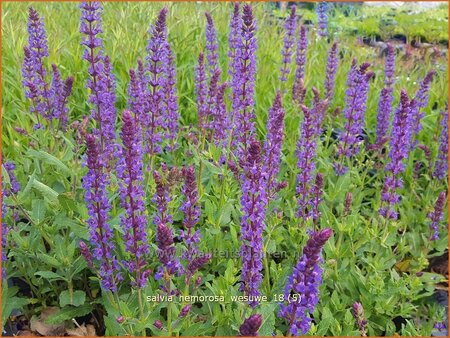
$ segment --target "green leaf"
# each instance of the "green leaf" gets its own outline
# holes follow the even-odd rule
[[[277,305],[276,303],[263,303],[262,305],[261,303],[261,308],[260,312],[262,316],[263,320],[262,324],[259,330],[259,335],[262,336],[271,336],[274,331],[275,327],[275,315],[274,311]]]
[[[65,278],[51,271],[39,271],[34,274],[37,276],[39,276],[45,278],[49,280],[65,280]]]
[[[62,292],[61,293],[59,297],[60,306],[63,307],[67,305],[72,305],[76,307],[80,306],[80,305],[84,304],[86,296],[85,292],[80,290],[73,291],[71,295],[70,290],[66,290]]]
[[[46,208],[45,201],[41,199],[34,199],[32,202],[32,216],[34,221],[39,224],[40,223],[44,220],[45,216]]]
[[[48,317],[46,321],[46,323],[51,324],[56,324],[61,323],[67,320],[69,320],[75,317],[79,317],[84,316],[91,312],[93,308],[90,304],[84,304],[84,305],[77,307],[68,306],[63,308],[57,313]]]
[[[70,169],[62,162],[54,156],[44,151],[40,150],[38,151],[34,150],[30,150],[26,153],[33,158],[38,159],[50,165],[57,167],[59,171],[64,173],[64,174],[69,176],[73,174],[72,173]]]
[[[41,182],[35,179],[34,178],[33,184],[33,188],[37,190],[49,203],[53,205],[57,205],[59,204],[58,199],[58,193],[54,190]]]
[[[326,307],[324,307],[322,313],[322,317],[320,321],[318,323],[318,327],[316,335],[319,336],[323,336],[326,334],[330,327],[334,319],[332,314],[330,310]]]

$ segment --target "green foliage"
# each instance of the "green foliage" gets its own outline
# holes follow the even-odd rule
[[[86,171],[82,164],[83,147],[72,128],[66,134],[51,128],[33,131],[34,115],[29,114],[21,83],[21,62],[26,41],[26,23],[27,3],[2,3],[2,65],[3,157],[16,163],[16,172],[22,187],[19,193],[6,199],[8,206],[21,216],[16,220],[9,211],[6,221],[12,230],[9,234],[7,277],[25,282],[31,289],[25,294],[16,287],[2,286],[3,324],[14,309],[21,309],[30,317],[48,306],[60,306],[60,311],[49,318],[47,323],[58,323],[92,313],[104,313],[105,335],[124,335],[144,332],[154,335],[237,335],[240,323],[252,313],[245,303],[229,300],[239,295],[240,260],[239,256],[240,184],[231,171],[218,163],[222,151],[211,145],[206,151],[188,141],[187,132],[183,131],[179,139],[180,148],[174,153],[160,155],[155,164],[166,163],[171,166],[194,165],[199,174],[202,218],[198,226],[202,233],[201,250],[214,253],[212,261],[199,274],[203,282],[195,293],[200,296],[224,296],[225,300],[195,304],[186,318],[177,320],[183,303],[144,301],[142,316],[136,290],[131,288],[128,278],[122,284],[116,298],[100,289],[98,278],[88,268],[78,249],[80,240],[88,240],[87,213],[81,181]],[[319,227],[332,227],[334,235],[324,248],[323,283],[310,334],[322,336],[335,335],[354,336],[360,334],[350,310],[355,300],[362,303],[368,323],[368,335],[429,335],[440,313],[429,304],[441,275],[426,271],[430,258],[448,251],[448,236],[443,234],[440,240],[430,243],[427,214],[432,210],[439,191],[446,189],[446,183],[433,181],[426,172],[415,179],[413,170],[416,160],[428,165],[420,150],[413,151],[407,164],[400,206],[401,219],[397,222],[383,223],[377,213],[384,172],[375,168],[386,163],[387,157],[379,158],[364,150],[346,175],[337,178],[332,167],[335,148],[331,132],[344,128],[343,116],[332,117],[334,109],[343,109],[347,75],[352,58],[369,61],[376,76],[371,85],[366,116],[366,130],[369,144],[374,142],[378,99],[383,80],[383,59],[370,47],[355,47],[357,36],[388,38],[399,34],[434,42],[448,39],[446,15],[447,6],[418,14],[364,7],[334,8],[330,21],[331,33],[339,42],[340,56],[335,95],[325,122],[326,126],[316,159],[317,170],[325,175],[325,186]],[[170,43],[176,55],[178,90],[182,126],[196,125],[196,111],[193,70],[200,50],[204,49],[204,10],[211,11],[218,32],[220,64],[226,74],[228,26],[231,5],[214,3],[125,3],[105,2],[103,15],[105,51],[111,57],[117,82],[118,112],[126,107],[129,68],[135,67],[136,58],[144,58],[148,28],[162,6],[169,5],[168,27]],[[253,311],[264,316],[259,335],[286,334],[287,326],[277,315],[279,308],[274,298],[283,292],[286,280],[301,253],[307,238],[308,223],[302,227],[295,216],[296,206],[295,188],[297,171],[296,145],[303,114],[287,94],[284,100],[286,113],[285,132],[280,177],[289,184],[269,206],[264,242],[266,257],[262,293],[270,299]],[[63,77],[75,75],[74,90],[69,103],[71,123],[89,114],[86,89],[87,65],[81,58],[78,6],[73,3],[32,3],[44,18],[49,41],[49,65],[54,62],[61,68]],[[283,34],[279,17],[284,17],[283,12],[270,10],[269,4],[253,4],[258,21],[258,68],[256,86],[256,121],[258,135],[262,140],[266,133],[267,113],[279,86],[280,53]],[[413,95],[421,79],[431,67],[437,70],[418,141],[430,147],[433,160],[437,155],[438,110],[447,102],[448,80],[446,60],[431,61],[429,54],[413,65],[405,59],[403,51],[398,56],[395,90],[395,106],[402,87]],[[306,69],[306,87],[322,89],[329,41],[317,39],[311,29]],[[118,202],[117,185],[114,181],[108,194],[112,203],[111,224],[118,239],[124,237],[119,225],[122,212]],[[170,208],[177,234],[181,227],[181,190],[176,187]],[[142,298],[162,294],[159,281],[150,278]],[[155,186],[147,172],[147,210],[151,218],[156,207],[150,202]],[[344,203],[347,192],[354,194],[350,214],[344,214]],[[303,19],[315,21],[314,10],[300,9]],[[155,241],[155,226],[149,223],[148,236],[151,243]],[[399,316],[407,322],[398,329],[393,321]],[[172,280],[185,293],[183,277]],[[22,136],[13,130],[18,125],[30,133]],[[155,329],[154,320],[163,320],[164,330]],[[159,263],[155,255],[151,266],[155,272]],[[119,247],[119,260],[124,258],[124,248]],[[292,88],[292,73],[285,88]],[[311,94],[308,90],[306,104],[310,104]],[[8,175],[2,175],[8,187]]]

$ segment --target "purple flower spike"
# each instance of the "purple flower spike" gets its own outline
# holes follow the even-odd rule
[[[446,196],[446,192],[442,191],[439,195],[438,199],[437,199],[434,211],[428,214],[428,218],[431,220],[430,229],[432,233],[430,240],[435,240],[439,239],[439,222],[442,220],[443,216],[443,212],[445,205]]]
[[[357,325],[358,328],[362,337],[366,337],[367,335],[366,331],[367,321],[365,318],[364,311],[362,304],[358,302],[355,302],[352,306],[352,313],[356,321]]]
[[[295,43],[295,38],[297,26],[296,6],[292,6],[290,15],[287,19],[284,26],[285,32],[285,36],[283,41],[282,58],[282,63],[280,79],[281,82],[286,82],[290,71],[291,60],[293,52],[293,47]]]
[[[84,36],[81,45],[85,46],[83,57],[89,64],[88,72],[90,76],[87,83],[87,87],[91,90],[90,101],[93,105],[91,117],[96,121],[96,129],[93,133],[99,137],[101,150],[100,155],[105,157],[107,163],[112,162],[115,145],[115,125],[116,121],[115,96],[115,80],[112,71],[112,66],[109,58],[104,56],[102,40],[99,36],[102,32],[102,27],[101,16],[102,8],[99,2],[84,2],[79,5],[82,12],[80,27],[80,31]]]
[[[83,256],[86,261],[88,267],[92,269],[94,269],[93,257],[91,252],[87,246],[83,241],[80,241],[79,246],[81,255]]]
[[[206,11],[205,15],[207,20],[206,33],[206,43],[207,57],[209,69],[209,75],[213,74],[219,68],[218,63],[219,56],[218,58],[218,48],[217,35],[213,20],[210,13]]]
[[[296,54],[296,69],[295,76],[292,93],[293,101],[302,105],[306,91],[304,85],[305,68],[306,62],[306,57],[308,42],[308,32],[305,26],[301,26],[299,36],[297,43]]]
[[[387,49],[387,53],[385,63],[385,80],[384,78],[385,87],[381,91],[381,92],[378,104],[377,117],[377,129],[376,131],[377,135],[376,144],[380,149],[388,140],[387,132],[388,132],[392,109],[393,93],[394,89],[393,87],[394,83],[395,69],[395,51],[392,45],[388,44]]]
[[[244,337],[259,336],[258,332],[262,324],[263,319],[261,314],[253,314],[248,318],[244,320],[239,329],[239,335]]]
[[[50,122],[54,119],[59,119],[61,129],[66,130],[68,117],[67,99],[70,95],[74,78],[70,77],[63,81],[59,72],[56,66],[52,64],[52,81],[50,86],[46,81],[47,72],[45,66],[44,58],[49,56],[47,40],[43,19],[39,15],[37,11],[30,7],[28,18],[28,45],[24,47],[24,59],[22,69],[22,73],[23,79],[22,84],[25,89],[25,96],[31,100],[30,112],[36,114],[38,121],[36,129],[40,129],[41,125],[39,121],[40,116]]]
[[[425,109],[428,103],[429,94],[431,83],[436,72],[432,70],[427,73],[427,74],[423,80],[420,84],[419,88],[416,93],[414,99],[415,104],[411,107],[412,123],[412,134],[413,142],[411,143],[411,147],[415,147],[418,143],[417,138],[419,133],[422,128],[421,121],[425,114],[420,110]]]
[[[325,2],[319,2],[316,8],[318,24],[318,35],[322,37],[327,37],[328,35],[328,14],[329,4]]]
[[[446,109],[441,112],[441,131],[439,148],[434,171],[433,176],[439,180],[443,180],[446,176],[448,169],[448,106]]]
[[[150,37],[148,41],[147,48],[148,53],[147,58],[147,68],[149,75],[148,87],[149,93],[149,109],[146,130],[147,134],[146,138],[147,146],[147,151],[151,156],[161,152],[161,145],[162,137],[160,128],[163,126],[163,118],[161,114],[163,108],[164,88],[167,74],[165,74],[168,60],[167,59],[169,46],[167,40],[167,31],[166,22],[168,9],[164,7],[160,12],[154,25],[151,26],[149,31]]]
[[[68,113],[67,100],[70,95],[72,91],[73,81],[74,81],[73,77],[69,77],[63,82],[61,78],[61,75],[56,65],[52,64],[52,82],[51,91],[53,99],[53,118],[58,119],[62,130],[66,132],[68,121]]]
[[[346,118],[345,129],[339,138],[338,153],[341,160],[345,157],[349,158],[358,154],[360,149],[360,143],[359,136],[362,135],[364,124],[364,118],[366,107],[366,103],[368,95],[369,81],[373,75],[373,72],[367,72],[370,64],[366,62],[362,64],[358,67],[355,59],[354,58],[348,77],[346,95],[345,100],[346,104],[344,112],[344,117]],[[340,175],[346,172],[347,169],[342,162],[335,164],[336,173]]]
[[[119,186],[121,202],[121,207],[125,209],[125,213],[121,218],[121,225],[124,233],[125,249],[130,256],[124,263],[130,273],[134,274],[136,279],[131,285],[142,288],[147,284],[146,276],[149,272],[145,271],[146,263],[145,257],[149,252],[149,245],[147,241],[146,226],[148,222],[145,212],[145,205],[144,203],[145,195],[143,187],[144,182],[143,171],[143,153],[141,135],[142,135],[138,124],[130,111],[124,110],[122,118],[123,122],[121,136],[123,144],[120,149],[120,154],[117,166],[117,174],[119,181]]]
[[[405,167],[402,161],[408,157],[411,141],[411,127],[412,123],[410,115],[411,110],[411,106],[415,105],[414,100],[410,101],[405,90],[402,90],[399,106],[394,116],[393,126],[390,139],[390,148],[389,155],[390,161],[386,167],[387,174],[386,175],[382,192],[382,206],[378,212],[387,219],[397,220],[397,213],[394,209],[395,205],[399,203],[400,197],[396,191],[403,186],[400,174],[404,173]]]
[[[280,167],[281,152],[282,148],[284,132],[284,119],[285,113],[282,104],[281,93],[277,92],[273,105],[269,111],[269,115],[267,125],[267,134],[263,150],[264,154],[263,165],[263,171],[267,176],[267,195],[272,196],[278,186],[277,177]]]
[[[194,168],[191,166],[183,168],[182,172],[184,179],[184,184],[182,189],[182,193],[185,198],[180,208],[180,209],[184,215],[183,225],[185,230],[181,232],[181,237],[185,243],[187,248],[182,257],[188,262],[185,281],[189,285],[191,277],[195,274],[195,272],[199,269],[211,259],[211,254],[201,254],[198,249],[197,244],[200,240],[200,232],[198,231],[194,232],[194,227],[198,222],[200,218],[201,212],[198,199],[197,182]]]
[[[280,309],[279,316],[287,320],[289,327],[289,332],[294,336],[298,336],[299,332],[304,335],[309,331],[312,320],[309,315],[313,313],[316,305],[319,300],[318,295],[320,286],[322,282],[322,268],[318,265],[322,262],[321,253],[323,247],[332,234],[332,230],[327,228],[316,232],[312,232],[303,250],[303,254],[294,269],[293,273],[288,279],[285,289],[284,296],[285,301],[280,304]],[[296,299],[291,295],[297,295]]]
[[[87,156],[86,163],[88,171],[83,181],[83,187],[85,190],[85,200],[87,205],[89,218],[87,222],[90,234],[90,241],[93,247],[93,258],[101,263],[99,271],[102,287],[106,290],[110,290],[114,292],[117,290],[117,282],[121,280],[121,276],[118,272],[119,266],[114,253],[115,248],[113,231],[108,223],[109,219],[108,214],[111,208],[108,198],[106,189],[109,183],[106,175],[104,171],[106,164],[103,157],[99,155],[101,150],[99,139],[89,133],[86,137]]]
[[[7,191],[5,191],[4,186],[4,181],[2,178],[2,190],[1,194],[2,214],[2,260],[2,279],[6,278],[5,262],[7,261],[7,254],[6,256],[7,248],[6,249],[7,241],[7,235],[9,231],[9,228],[4,220],[6,219],[7,209],[6,202],[5,204],[4,197],[7,196]]]
[[[9,161],[4,163],[3,164],[3,165],[9,177],[10,183],[10,189],[7,194],[7,197],[10,193],[14,194],[17,194],[20,190],[20,185],[14,172],[16,168],[15,164],[13,162]]]
[[[231,79],[235,79],[236,73],[236,68],[235,70],[236,63],[236,52],[240,45],[240,37],[241,27],[242,23],[240,15],[240,4],[237,2],[234,3],[234,9],[230,21],[230,31],[228,39],[229,45],[228,58],[229,56],[228,73]]]
[[[250,140],[255,131],[255,118],[254,107],[256,60],[257,40],[255,35],[256,31],[256,23],[251,6],[246,3],[243,8],[241,39],[239,43],[239,47],[236,51],[233,68],[237,75],[232,80],[232,89],[233,93],[232,98],[233,101],[232,106],[234,118],[234,132],[237,140],[240,146],[239,152],[242,153],[249,145]]]
[[[321,126],[324,115],[327,108],[327,101],[320,101],[320,95],[317,90],[313,89],[314,97],[313,108],[310,109],[303,105],[301,106],[304,114],[304,118],[301,127],[301,133],[297,143],[297,167],[299,171],[297,182],[298,210],[296,215],[306,221],[312,215],[311,212],[313,205],[313,185],[315,165],[314,158],[315,160],[317,149],[317,139],[321,132]]]
[[[195,70],[195,89],[197,100],[198,125],[200,130],[204,130],[207,126],[207,118],[208,120],[207,113],[208,109],[207,104],[207,90],[208,92],[207,84],[206,71],[204,61],[204,54],[201,52],[198,59],[198,63]]]
[[[230,123],[225,101],[225,91],[229,85],[226,82],[218,86],[215,99],[215,105],[212,126],[214,134],[214,138],[216,146],[221,146],[225,147],[227,144],[229,133],[229,125]]]
[[[178,106],[178,99],[176,85],[177,81],[176,76],[176,69],[175,62],[172,51],[168,47],[167,52],[167,57],[165,73],[166,77],[163,91],[164,99],[164,121],[165,135],[164,133],[165,138],[168,143],[167,148],[169,150],[175,150],[177,146],[175,142],[178,134],[179,127],[178,123],[179,119]]]
[[[168,210],[168,206],[171,200],[170,187],[167,181],[167,170],[164,170],[165,167],[163,167],[163,175],[162,177],[158,171],[154,171],[153,174],[156,186],[156,191],[154,196],[152,202],[156,204],[157,210],[156,214],[154,217],[154,223],[157,224],[161,223],[168,224],[172,224],[172,218]]]
[[[30,53],[30,60],[26,61],[32,63],[34,73],[33,80],[36,92],[39,98],[40,98],[35,108],[38,113],[46,119],[51,120],[53,116],[53,110],[51,104],[51,94],[46,79],[47,73],[45,69],[43,59],[49,56],[48,49],[48,44],[43,19],[41,18],[36,10],[31,7],[29,9],[28,22],[27,26],[29,35],[28,46]]]
[[[335,82],[338,65],[338,47],[335,41],[329,51],[327,60],[326,71],[326,75],[324,87],[325,89],[325,98],[331,102],[334,95]]]
[[[254,308],[258,305],[258,301],[255,299],[260,293],[259,289],[262,279],[263,240],[262,235],[265,228],[265,214],[267,202],[266,192],[265,175],[262,171],[261,154],[261,149],[259,141],[252,140],[246,153],[246,157],[241,162],[243,173],[241,178],[242,188],[241,204],[242,208],[241,227],[241,246],[240,255],[242,260],[241,289],[249,298],[249,305]]]
[[[156,235],[156,239],[158,250],[158,257],[165,270],[168,275],[173,275],[179,272],[181,267],[177,257],[176,256],[176,249],[174,243],[172,230],[164,223],[158,223],[157,226]]]

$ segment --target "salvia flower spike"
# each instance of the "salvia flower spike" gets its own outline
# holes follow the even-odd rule
[[[345,157],[350,158],[357,155],[360,150],[360,141],[359,137],[362,135],[364,124],[364,116],[366,109],[366,103],[368,95],[369,85],[369,81],[374,74],[373,72],[368,71],[370,64],[366,62],[362,64],[358,67],[356,60],[354,59],[348,76],[345,103],[344,117],[346,118],[345,129],[341,134],[339,138],[338,153],[341,163],[335,163],[335,169],[338,175],[344,174],[348,169],[342,162]]]
[[[439,195],[435,205],[435,207],[434,211],[433,211],[428,214],[428,218],[431,220],[430,227],[431,233],[432,233],[430,237],[431,240],[435,240],[439,239],[439,222],[442,220],[443,216],[443,211],[445,206],[446,196],[446,192],[442,191]]]
[[[317,17],[318,35],[322,37],[327,37],[328,35],[328,16],[329,4],[326,2],[319,2],[316,7]]]
[[[267,200],[265,182],[265,175],[262,171],[261,154],[261,147],[258,140],[252,140],[246,152],[246,157],[242,159],[241,164],[243,171],[241,179],[242,187],[241,205],[242,209],[241,226],[241,247],[240,254],[242,261],[241,286],[240,288],[249,298],[249,305],[253,307],[257,307],[258,301],[254,298],[260,294],[259,288],[262,280],[263,239],[262,235],[265,228],[265,216]]]
[[[239,335],[244,337],[259,336],[258,332],[262,324],[263,319],[261,314],[254,314],[244,320],[239,329]]]
[[[414,100],[410,101],[405,90],[402,90],[399,106],[395,113],[390,139],[389,162],[386,167],[387,173],[385,177],[382,193],[382,206],[378,212],[387,219],[391,219],[396,220],[398,216],[394,206],[399,203],[400,197],[397,191],[403,186],[402,180],[400,176],[405,171],[405,166],[403,162],[408,156],[411,142],[412,124],[410,113],[411,107],[415,104]]]
[[[240,148],[238,153],[242,153],[248,146],[250,140],[255,131],[255,116],[254,107],[256,64],[256,52],[257,48],[256,29],[256,20],[254,17],[252,7],[248,4],[244,4],[243,8],[241,38],[239,41],[239,45],[236,51],[233,66],[236,75],[232,80],[232,89],[233,93],[232,98],[232,106],[234,118],[234,128]]]
[[[210,13],[206,11],[205,16],[207,20],[206,33],[206,44],[207,58],[209,70],[210,75],[214,73],[215,71],[219,69],[218,60],[219,60],[218,51],[217,33],[214,24],[213,20]]]
[[[326,75],[324,87],[325,89],[325,98],[331,101],[334,95],[335,82],[338,65],[338,46],[336,42],[334,42],[328,53],[326,68]]]
[[[323,247],[332,234],[332,230],[327,228],[316,232],[312,232],[303,250],[303,254],[298,262],[289,278],[285,287],[284,298],[285,301],[280,304],[280,309],[279,316],[284,318],[288,323],[289,331],[293,336],[297,336],[300,332],[303,336],[309,331],[312,320],[310,316],[314,311],[315,307],[319,300],[319,287],[322,283],[322,269],[319,264],[322,262],[321,253]],[[295,298],[291,297],[292,293],[298,296]]]
[[[448,171],[448,106],[446,109],[441,111],[441,121],[440,123],[441,127],[441,131],[439,147],[434,169],[433,176],[439,180],[443,180],[446,176]]]
[[[395,49],[391,44],[387,44],[387,50],[385,64],[385,75],[384,82],[385,86],[381,91],[379,100],[378,104],[377,117],[377,127],[376,131],[377,135],[376,143],[378,147],[382,147],[387,140],[388,139],[387,134],[389,127],[390,120],[392,109],[393,93],[394,89],[393,87],[395,79]]]
[[[362,304],[358,302],[354,302],[352,306],[352,313],[356,321],[356,323],[362,337],[366,337],[367,335],[367,330],[366,325],[367,327],[367,321],[364,314],[364,310]]]
[[[125,249],[130,257],[123,263],[136,278],[132,285],[142,288],[146,285],[148,276],[150,272],[146,267],[146,256],[149,252],[149,246],[146,233],[147,220],[144,201],[145,197],[143,186],[144,182],[143,171],[143,160],[142,135],[138,124],[130,111],[125,110],[122,115],[122,122],[123,122],[121,134],[122,144],[120,148],[120,154],[117,166],[117,175],[119,179],[119,186],[121,205],[125,210],[125,214],[121,218],[121,224],[124,233]]]
[[[302,25],[299,31],[299,36],[297,41],[296,52],[296,61],[295,59],[296,66],[294,82],[292,91],[292,95],[293,101],[302,105],[306,91],[304,84],[305,72],[306,59],[307,55],[308,39],[308,32],[306,26]]]
[[[109,224],[109,212],[111,208],[106,189],[109,183],[107,176],[104,171],[106,164],[103,157],[99,155],[101,150],[99,139],[91,134],[86,135],[86,143],[87,151],[86,164],[88,171],[83,181],[83,187],[85,190],[85,200],[87,205],[89,217],[87,222],[90,235],[90,241],[93,247],[93,258],[100,263],[99,273],[102,287],[106,290],[110,290],[114,292],[117,290],[117,283],[121,278],[118,262],[114,254],[115,247],[113,231]]]
[[[278,92],[273,103],[273,105],[269,111],[269,115],[267,125],[267,134],[264,146],[263,172],[267,175],[267,195],[270,196],[274,193],[278,184],[277,177],[280,167],[281,153],[284,131],[284,120],[285,112],[282,105],[281,93]]]
[[[280,82],[286,82],[288,76],[290,72],[291,60],[293,52],[293,48],[295,43],[295,37],[297,29],[297,23],[296,6],[291,6],[291,10],[290,15],[287,19],[284,26],[285,32],[285,36],[283,40],[282,57],[282,65],[280,71],[281,72],[280,77]]]

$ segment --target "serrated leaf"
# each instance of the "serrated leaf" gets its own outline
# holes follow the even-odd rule
[[[46,323],[51,324],[55,324],[60,323],[73,318],[78,317],[84,316],[91,312],[93,308],[90,304],[85,304],[83,305],[78,307],[68,306],[62,309],[57,313],[48,317],[46,321]]]
[[[65,280],[65,278],[51,271],[39,271],[34,274],[37,276],[39,276],[45,278],[49,280]]]
[[[263,303],[261,306],[260,314],[262,315],[263,321],[261,326],[259,330],[259,335],[262,336],[272,336],[273,333],[275,329],[275,312],[274,312],[277,305],[276,303]]]
[[[32,214],[33,220],[39,224],[40,223],[44,220],[45,216],[46,208],[45,201],[40,199],[34,199],[32,202]]]
[[[60,294],[59,298],[60,306],[63,307],[68,305],[72,305],[76,307],[80,306],[80,305],[84,304],[86,296],[85,292],[80,290],[77,290],[71,293],[70,292],[69,290],[65,290]]]
[[[49,203],[53,205],[57,205],[59,204],[58,199],[58,193],[54,190],[41,182],[35,179],[33,182],[33,188],[37,190]]]
[[[32,149],[27,152],[27,155],[31,156],[33,158],[38,159],[50,165],[57,167],[59,171],[69,176],[72,174],[71,171],[64,163],[54,156],[44,151],[41,150],[37,151]]]

